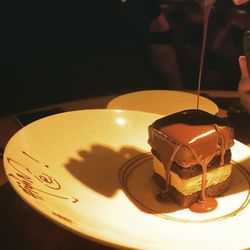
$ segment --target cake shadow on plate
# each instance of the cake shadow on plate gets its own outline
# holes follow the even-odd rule
[[[65,165],[65,168],[78,180],[89,188],[102,195],[106,197],[112,198],[121,187],[119,181],[119,170],[121,166],[135,156],[143,153],[144,152],[135,147],[123,147],[119,149],[116,149],[108,145],[94,144],[87,150],[80,150],[77,157],[72,156]]]
[[[154,180],[153,161],[151,153],[147,152],[146,153],[142,150],[134,147],[123,147],[117,150],[107,145],[96,144],[91,146],[90,150],[82,150],[77,153],[80,158],[81,159],[72,157],[65,166],[68,171],[78,180],[92,190],[104,196],[112,199],[118,191],[122,190],[133,204],[142,212],[152,214],[165,214],[172,213],[183,210],[184,208],[174,203],[163,202],[158,199],[160,188]],[[248,192],[249,188],[249,172],[247,178],[247,170],[237,163],[238,164],[233,164],[233,171],[231,184],[228,190],[219,198],[226,199],[231,199],[230,197],[238,194],[242,192]],[[245,204],[245,195],[242,200],[238,201]],[[248,163],[244,161],[244,165],[250,163],[250,159],[247,159]]]
[[[148,213],[165,213],[183,209],[175,204],[167,205],[157,201],[157,195],[159,187],[156,184],[153,179],[153,173],[151,154],[134,147],[123,147],[118,150],[116,150],[106,145],[95,144],[88,150],[82,150],[77,153],[80,158],[71,157],[69,161],[65,164],[65,168],[78,180],[83,184],[94,191],[104,196],[112,199],[118,191],[122,190],[133,204],[142,211]],[[152,199],[155,201],[148,208],[147,201],[149,196],[150,198],[150,204]]]

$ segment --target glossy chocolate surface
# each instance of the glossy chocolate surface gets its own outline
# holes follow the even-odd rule
[[[193,110],[187,110],[170,115],[157,120],[153,124],[149,126],[149,138],[148,142],[151,146],[153,150],[157,152],[160,161],[165,162],[165,164],[175,161],[180,166],[186,168],[196,164],[204,165],[211,161],[214,156],[223,154],[226,149],[230,148],[233,144],[233,130],[227,121],[201,110],[191,109]]]
[[[166,116],[157,120],[153,123],[153,128],[158,129],[164,126],[173,124],[182,123],[189,125],[208,125],[217,124],[223,126],[230,126],[228,120],[220,118],[205,111],[196,109],[188,109],[190,110],[186,110],[175,113],[168,116]]]
[[[167,193],[170,185],[169,174],[171,166],[174,163],[183,168],[189,168],[194,165],[200,165],[202,170],[202,180],[201,187],[200,204],[208,204],[205,194],[206,178],[206,174],[209,163],[216,157],[219,157],[218,166],[224,166],[225,153],[234,143],[233,139],[234,137],[232,128],[226,120],[215,116],[201,110],[195,109],[191,110],[185,110],[157,120],[151,125],[149,127],[149,137],[148,142],[152,148],[152,152],[156,152],[158,158],[164,166],[165,170],[166,189],[162,192]],[[216,201],[209,200],[209,204],[216,204]]]

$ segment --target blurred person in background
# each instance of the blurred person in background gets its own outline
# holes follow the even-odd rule
[[[245,56],[240,56],[239,59],[239,64],[241,72],[241,79],[238,86],[238,91],[240,96],[241,102],[247,112],[250,113],[250,81],[248,69],[247,60]]]

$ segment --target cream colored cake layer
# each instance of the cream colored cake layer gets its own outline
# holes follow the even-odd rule
[[[154,172],[158,174],[164,178],[165,180],[166,178],[165,169],[162,163],[154,156],[153,157],[153,164]]]
[[[170,172],[170,181],[172,186],[173,186],[184,195],[191,195],[191,194],[201,190],[202,176],[202,174],[186,179],[182,179],[175,173],[171,171]],[[217,168],[211,170],[207,172],[206,176],[207,180],[206,187],[212,186],[222,182],[226,180],[231,174],[232,169],[232,165],[231,164],[227,164],[227,165]],[[163,165],[157,158],[153,157],[154,171],[165,179],[166,178],[165,171]]]

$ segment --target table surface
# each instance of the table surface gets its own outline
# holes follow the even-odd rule
[[[31,208],[17,195],[8,182],[4,172],[2,158],[0,161],[0,200],[1,198],[0,213],[1,217],[0,224],[0,230],[1,246],[9,246],[5,249],[89,249],[113,249],[107,246],[100,246],[99,244],[84,238],[82,238],[64,229],[45,218]],[[108,96],[77,100],[42,108],[45,109],[56,107],[61,107],[64,111],[68,111],[84,109],[99,109],[106,108],[106,106],[116,95]],[[8,141],[20,128],[20,126],[15,119],[15,115],[11,115],[11,116],[0,118],[0,145],[4,148]],[[220,98],[217,100],[230,100],[239,98],[237,92],[231,91],[213,91],[202,91],[204,93],[212,98]],[[250,146],[250,130],[239,127],[236,140],[237,139]],[[224,117],[227,116],[227,110],[220,108],[218,116]],[[243,131],[243,135],[239,132]],[[248,116],[246,119],[250,120]]]

